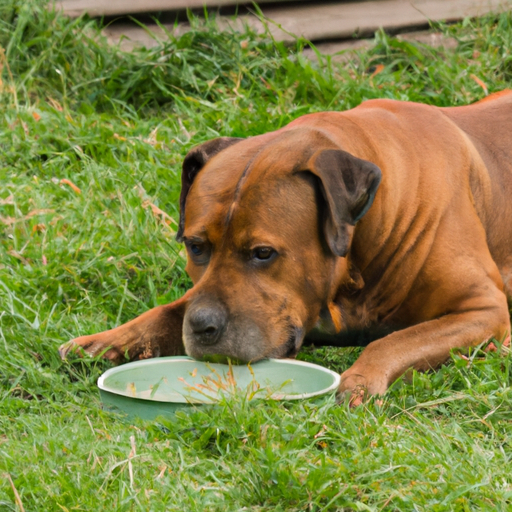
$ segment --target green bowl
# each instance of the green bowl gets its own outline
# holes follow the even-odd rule
[[[214,404],[223,396],[234,394],[245,396],[249,399],[293,400],[310,398],[335,391],[339,387],[340,376],[331,370],[310,363],[288,359],[267,359],[248,365],[232,365],[202,362],[184,356],[149,359],[130,363],[107,370],[98,380],[101,398],[105,409],[124,414],[131,418],[136,417],[151,420],[159,416],[172,418],[176,410],[204,404]]]

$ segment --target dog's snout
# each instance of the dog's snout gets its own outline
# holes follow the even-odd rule
[[[213,345],[218,342],[219,338],[225,327],[227,322],[227,311],[220,305],[196,306],[188,313],[188,322],[191,330],[196,341],[204,345]]]

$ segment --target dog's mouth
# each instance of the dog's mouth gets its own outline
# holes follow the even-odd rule
[[[199,358],[204,361],[211,363],[232,364],[236,365],[256,362],[261,359],[272,358],[295,358],[300,348],[301,348],[304,336],[304,329],[294,326],[288,327],[289,335],[284,344],[280,345],[270,352],[265,355],[249,360],[235,356],[218,353],[202,354]]]
[[[290,334],[286,342],[285,347],[285,353],[280,357],[287,358],[295,358],[302,344],[303,339],[304,335],[303,329],[293,326],[290,329]]]

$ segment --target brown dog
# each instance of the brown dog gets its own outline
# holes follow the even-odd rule
[[[492,337],[504,341],[511,328],[505,292],[511,297],[512,249],[512,93],[506,90],[468,107],[445,108],[388,100],[369,100],[353,110],[305,115],[278,131],[246,139],[217,138],[194,149],[184,158],[178,239],[185,242],[188,254],[187,270],[195,285],[180,301],[151,310],[125,325],[99,334],[80,337],[60,347],[62,355],[79,346],[92,355],[105,351],[106,358],[119,360],[185,353],[198,358],[222,355],[250,362],[267,357],[291,357],[297,353],[307,332],[320,323],[332,334],[383,325],[390,334],[369,344],[354,365],[343,373],[340,392],[364,387],[372,394],[380,394],[407,369],[427,370],[447,361],[453,348],[474,346]]]

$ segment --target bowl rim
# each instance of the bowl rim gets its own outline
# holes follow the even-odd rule
[[[106,380],[112,375],[121,372],[128,366],[135,368],[141,366],[150,366],[156,364],[160,364],[166,361],[178,362],[183,361],[193,361],[203,365],[208,364],[223,364],[221,363],[209,363],[197,360],[188,356],[167,356],[161,357],[129,362],[124,364],[107,370],[98,378],[97,385],[100,390],[120,396],[135,400],[141,400],[149,402],[176,404],[180,402],[170,400],[164,401],[140,397],[131,397],[121,392],[116,388],[107,385]],[[268,358],[257,361],[251,364],[256,364],[266,361],[277,364],[305,366],[322,372],[331,376],[333,380],[332,384],[325,388],[307,393],[291,394],[277,392],[272,394],[270,398],[276,400],[298,400],[311,398],[316,396],[329,394],[338,388],[341,380],[340,374],[320,365],[304,361],[283,358],[283,359]],[[199,401],[194,403],[197,405],[212,403]]]

